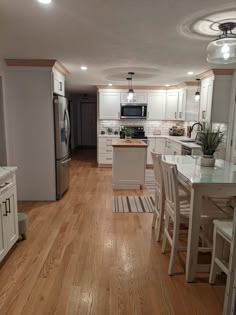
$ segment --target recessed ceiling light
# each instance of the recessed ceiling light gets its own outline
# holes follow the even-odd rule
[[[188,74],[189,75],[193,75],[195,73],[193,71],[189,71]]]
[[[51,0],[39,0],[37,1],[43,4],[50,4],[51,2]]]
[[[169,84],[164,85],[167,87],[168,87],[171,85]]]
[[[109,82],[108,86],[112,86],[114,84],[110,83]]]
[[[87,70],[87,66],[81,66],[81,70],[86,71]]]

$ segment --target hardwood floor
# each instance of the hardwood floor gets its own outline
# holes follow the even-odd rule
[[[152,214],[126,214],[112,213],[112,204],[111,169],[101,168],[96,168],[96,157],[93,150],[78,152],[71,164],[71,181],[70,188],[62,200],[55,202],[19,202],[19,210],[27,213],[29,217],[29,229],[26,240],[17,244],[0,268],[0,314],[15,315],[43,314],[115,315],[119,314],[126,315],[152,315],[166,314],[187,315],[198,314],[217,315],[222,313],[224,293],[224,282],[211,286],[207,283],[208,279],[205,275],[198,279],[197,283],[186,284],[183,265],[178,262],[175,275],[171,278],[167,275],[169,256],[160,254],[160,244],[155,241],[151,226]]]

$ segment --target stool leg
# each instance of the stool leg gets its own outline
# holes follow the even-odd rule
[[[215,284],[216,274],[220,269],[216,263],[215,260],[215,258],[220,258],[222,255],[223,245],[222,247],[223,241],[221,237],[217,232],[217,230],[218,229],[214,228],[213,242],[213,246],[212,259],[210,272],[209,281],[210,284]]]

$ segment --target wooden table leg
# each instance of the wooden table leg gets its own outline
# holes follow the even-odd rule
[[[190,219],[189,223],[188,242],[187,248],[186,271],[186,281],[189,282],[193,282],[195,278],[195,274],[197,270],[198,249],[198,245],[200,229],[200,218],[201,210],[202,196],[202,192],[200,188],[192,187],[191,196],[191,200]]]

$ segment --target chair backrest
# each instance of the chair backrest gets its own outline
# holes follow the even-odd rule
[[[176,217],[177,218],[179,218],[180,209],[179,198],[179,192],[177,176],[177,168],[175,164],[168,163],[162,159],[161,164],[163,173],[165,192],[165,207],[169,209]]]
[[[152,151],[151,150],[151,154],[153,162],[154,175],[155,179],[156,189],[158,190],[159,194],[164,194],[164,184],[163,173],[161,164],[162,156],[161,154],[158,154]]]

